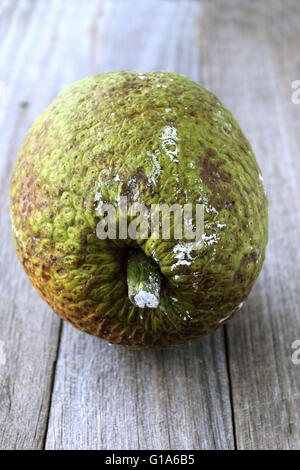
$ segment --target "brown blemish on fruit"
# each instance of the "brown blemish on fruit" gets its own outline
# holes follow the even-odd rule
[[[42,265],[42,278],[47,282],[51,280],[51,274],[50,267],[47,265]]]
[[[247,266],[251,263],[256,264],[258,257],[256,252],[252,252],[249,254],[244,254],[240,262],[239,268],[238,268],[234,274],[233,279],[234,282],[243,282],[243,279],[247,276],[246,274]]]

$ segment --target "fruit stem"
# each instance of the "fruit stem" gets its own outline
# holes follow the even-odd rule
[[[158,265],[149,257],[140,251],[132,251],[129,255],[127,266],[127,273],[128,295],[129,299],[136,307],[143,308],[157,308],[160,301],[160,293],[162,280],[162,276]]]

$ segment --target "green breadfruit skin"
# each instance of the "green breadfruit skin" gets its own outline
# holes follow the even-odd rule
[[[41,296],[62,318],[81,330],[114,343],[140,348],[160,348],[173,346],[206,335],[232,316],[246,299],[262,267],[268,235],[267,220],[267,202],[260,172],[250,145],[231,114],[214,95],[198,84],[181,75],[164,72],[141,73],[125,71],[86,78],[69,87],[54,100],[34,123],[20,148],[11,183],[11,210],[14,242],[19,259],[31,281]],[[95,233],[100,218],[97,212],[102,202],[118,203],[120,196],[128,196],[129,203],[137,201],[149,208],[153,203],[205,204],[205,236],[202,248],[193,252],[188,243],[171,240],[152,239],[100,240]],[[127,294],[126,269],[128,250],[137,247],[157,262],[163,276],[160,304],[157,308],[138,308],[131,303]]]

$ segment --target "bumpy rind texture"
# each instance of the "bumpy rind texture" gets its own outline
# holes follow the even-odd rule
[[[262,267],[267,239],[267,202],[260,172],[250,145],[230,113],[212,93],[185,77],[168,72],[140,73],[125,71],[86,78],[69,87],[59,95],[33,124],[20,149],[11,184],[11,209],[14,241],[18,256],[33,284],[41,296],[62,318],[81,330],[114,343],[140,348],[159,348],[173,346],[204,335],[215,329],[236,312],[247,297]],[[193,251],[190,244],[173,240],[99,240],[96,234],[100,206],[104,202],[118,203],[120,196],[127,196],[129,201],[137,201],[149,208],[152,203],[205,204],[205,235],[202,249]],[[137,246],[158,263],[164,278],[161,301],[157,309],[139,309],[128,301],[126,278],[126,260],[128,249]]]

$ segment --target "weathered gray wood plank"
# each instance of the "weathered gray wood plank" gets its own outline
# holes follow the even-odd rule
[[[300,78],[299,46],[300,42],[300,4],[295,0],[284,2],[276,1],[270,2],[223,2],[219,0],[207,4],[205,28],[199,27],[205,60],[203,64],[205,84],[217,94],[234,113],[252,144],[264,174],[270,202],[270,238],[265,266],[246,306],[237,317],[226,325],[228,334],[230,370],[237,444],[240,449],[300,449],[300,368],[291,361],[291,343],[300,337],[299,295],[300,291],[300,223],[299,200],[300,163],[299,159],[300,137],[299,129],[300,106],[291,103],[291,82]]]
[[[34,93],[37,83],[43,79],[44,69],[40,67],[42,58],[46,55],[47,37],[40,29],[41,19],[46,13],[46,5],[29,2],[1,2],[0,19],[0,75],[2,93],[0,107],[0,222],[1,229],[0,258],[1,281],[0,286],[0,344],[1,348],[0,367],[0,449],[39,449],[43,447],[47,425],[52,382],[58,342],[60,320],[52,314],[45,304],[39,298],[27,279],[16,257],[12,242],[8,202],[9,181],[18,148],[33,118],[51,98],[58,81],[54,76],[49,77],[51,86],[45,86],[41,92],[38,100],[34,100]],[[39,49],[35,46],[39,37]]]
[[[162,352],[142,352],[130,351],[106,344],[95,338],[90,338],[68,325],[64,325],[56,375],[46,446],[47,449],[163,449],[228,448],[233,446],[227,374],[224,357],[222,332],[218,332],[205,339],[174,350]]]
[[[233,435],[223,331],[219,331],[202,341],[166,352],[132,352],[112,346],[83,334],[64,324],[63,332],[56,373],[46,445],[46,449],[201,449],[233,448]],[[197,39],[197,22],[201,14],[201,4],[193,1],[146,1],[133,3],[126,1],[102,2],[91,22],[92,39],[90,44],[91,64],[85,64],[84,74],[129,68],[139,70],[172,70],[186,74],[197,80],[201,79],[199,72],[200,60]],[[76,32],[80,26],[83,10],[75,9],[70,13],[70,6],[66,6],[64,13],[72,24],[72,30]],[[75,67],[73,80],[77,78]],[[71,60],[76,60],[74,53]]]
[[[8,202],[9,182],[18,148],[32,122],[57,93],[73,79],[73,69],[68,66],[68,56],[72,41],[72,24],[59,21],[62,2],[26,1],[8,1],[0,2],[0,77],[1,85],[0,108],[0,222],[1,226],[0,261],[1,278],[0,283],[0,449],[36,449],[43,448],[47,426],[51,393],[60,328],[60,321],[39,297],[26,277],[17,259],[12,242]],[[94,3],[85,6],[89,22],[96,7]],[[89,24],[82,20],[80,28],[87,28]],[[65,41],[71,33],[70,42],[66,46]],[[78,70],[81,59],[81,55],[75,55],[78,59]]]

